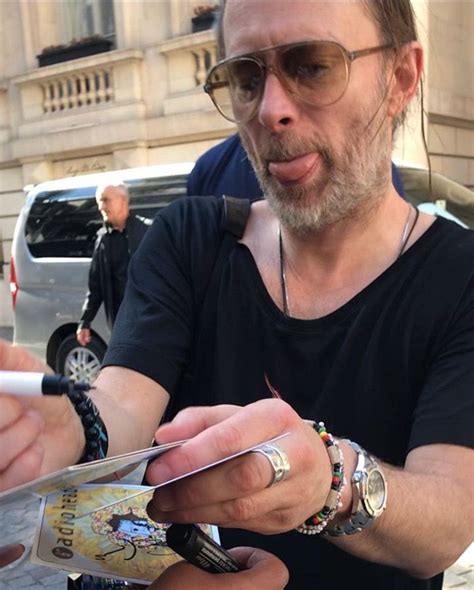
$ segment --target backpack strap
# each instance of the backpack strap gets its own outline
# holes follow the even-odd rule
[[[202,278],[202,283],[199,288],[200,297],[201,305],[205,298],[207,291],[218,283],[223,268],[226,263],[231,252],[234,248],[236,243],[244,234],[250,212],[251,200],[223,195],[224,204],[221,221],[222,239],[219,247],[215,254],[215,261],[211,272],[207,279]]]
[[[251,200],[223,195],[224,203],[221,225],[222,231],[222,239],[218,249],[215,254],[215,261],[211,273],[201,285],[201,293],[196,326],[196,331],[192,357],[194,366],[190,367],[190,372],[195,375],[198,371],[202,375],[208,374],[214,358],[208,353],[215,335],[216,323],[216,309],[218,305],[219,287],[223,271],[238,240],[243,236],[250,212]]]
[[[198,385],[195,375],[206,375],[210,371],[213,357],[208,354],[215,334],[215,312],[218,299],[218,288],[223,270],[236,243],[244,234],[250,211],[251,201],[247,199],[243,199],[223,195],[224,203],[221,220],[221,241],[216,251],[212,254],[214,261],[210,272],[198,275],[198,280],[195,285],[196,295],[196,306],[194,318],[194,340],[188,365],[182,376],[179,394],[172,397],[168,405],[164,419],[166,421],[171,419],[182,408],[183,400],[189,405],[198,404],[199,400],[195,398]]]
[[[250,212],[251,200],[224,195],[223,196],[224,202],[222,226],[225,231],[230,233],[235,237],[239,239],[243,236]]]

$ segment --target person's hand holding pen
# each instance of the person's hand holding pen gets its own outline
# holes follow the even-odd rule
[[[82,426],[72,406],[66,396],[44,395],[25,395],[25,390],[18,395],[10,395],[5,386],[0,388],[0,486],[0,492],[24,483],[42,475],[76,462],[78,458],[77,454],[83,438]],[[33,372],[52,373],[49,367],[20,347],[15,347],[0,338],[0,371],[19,371],[29,374]],[[54,457],[45,450],[54,448]]]
[[[246,547],[240,547],[229,550],[235,559],[246,566],[246,569],[236,573],[222,574],[213,574],[202,570],[191,564],[184,561],[179,562],[170,567],[153,583],[149,586],[149,590],[200,590],[253,590],[257,588],[261,590],[282,590],[288,582],[288,571],[285,565],[275,556],[262,550]]]

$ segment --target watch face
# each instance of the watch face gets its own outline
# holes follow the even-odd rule
[[[384,508],[386,493],[386,486],[385,481],[382,475],[379,471],[375,470],[369,474],[367,485],[367,501],[371,509],[375,514]]]

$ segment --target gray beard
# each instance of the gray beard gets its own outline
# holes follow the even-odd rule
[[[346,218],[366,215],[377,207],[390,182],[390,171],[391,143],[387,128],[379,128],[374,137],[369,131],[378,124],[373,119],[370,125],[354,125],[346,135],[346,140],[341,154],[336,155],[318,140],[308,142],[289,136],[273,137],[270,145],[265,146],[265,153],[256,153],[244,130],[241,131],[242,142],[254,168],[265,196],[271,208],[282,224],[291,231],[299,235],[317,232]],[[322,162],[318,179],[304,186],[283,186],[267,171],[267,161],[289,159],[308,152],[319,152]]]

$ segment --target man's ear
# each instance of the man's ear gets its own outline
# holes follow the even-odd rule
[[[397,56],[394,64],[391,82],[391,89],[388,104],[388,115],[395,118],[402,113],[415,94],[423,71],[424,59],[423,50],[421,46],[418,42],[410,42],[401,48]]]

